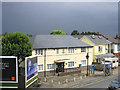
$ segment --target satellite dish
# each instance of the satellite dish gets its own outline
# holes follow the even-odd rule
[[[102,39],[102,36],[98,36],[99,39]]]
[[[95,35],[90,36],[93,38],[91,39],[95,39]]]

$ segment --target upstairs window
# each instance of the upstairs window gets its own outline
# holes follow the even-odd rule
[[[59,54],[59,49],[56,49],[56,54]]]
[[[81,48],[81,52],[86,52],[86,48]]]
[[[98,48],[99,52],[102,52],[102,46],[99,46]]]
[[[63,53],[64,55],[65,51],[63,48]]]
[[[36,53],[36,55],[43,55],[43,50],[41,49],[39,49],[35,51]]]
[[[74,48],[69,48],[68,51],[68,53],[74,53]]]

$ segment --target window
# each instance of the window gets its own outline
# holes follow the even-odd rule
[[[37,50],[36,51],[36,55],[43,55],[43,50],[41,49]]]
[[[74,53],[74,48],[69,48],[68,51],[68,53]]]
[[[43,70],[43,64],[39,65],[38,66],[38,70]]]
[[[63,48],[63,53],[64,55],[65,51]]]
[[[74,66],[74,62],[68,62],[68,67],[70,67]]]
[[[54,64],[47,64],[47,69],[54,69]]]
[[[86,52],[86,48],[81,48],[81,52]]]
[[[58,50],[57,48],[56,53],[59,54],[59,49]]]
[[[82,66],[86,66],[86,60],[81,60],[81,62]]]
[[[37,54],[37,50],[35,50],[35,54]]]
[[[99,46],[98,49],[101,53],[102,51],[102,46]]]
[[[120,44],[118,44],[118,51],[120,51]]]

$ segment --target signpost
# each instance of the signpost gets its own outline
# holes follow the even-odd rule
[[[37,56],[28,56],[30,57],[26,57],[25,60],[25,88],[26,88],[36,81],[38,79],[38,75],[37,62]]]
[[[87,62],[87,75],[85,76],[88,76],[88,63],[89,57],[88,52],[86,56]]]
[[[18,88],[18,64],[17,57],[13,56],[0,56],[0,88]]]

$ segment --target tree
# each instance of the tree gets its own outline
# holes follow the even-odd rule
[[[25,60],[25,57],[32,55],[32,51],[31,47],[32,49],[32,44],[29,39],[29,36],[20,32],[11,33],[13,32],[7,34],[4,36],[3,34],[2,39],[2,55],[5,56],[17,56],[18,60],[21,59],[23,59],[17,63],[19,64],[19,66],[21,62]]]
[[[63,30],[55,30],[53,31],[52,31],[51,35],[65,35],[67,34],[61,31]]]
[[[91,32],[87,31],[89,32],[85,32],[79,33],[82,35],[97,35],[97,33],[95,32]]]
[[[26,34],[30,37],[32,37],[32,34]]]
[[[70,34],[73,35],[79,35],[79,32],[76,30],[72,30],[74,31]]]
[[[5,36],[9,33],[7,32],[6,32],[1,35]]]

